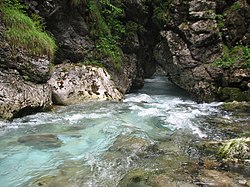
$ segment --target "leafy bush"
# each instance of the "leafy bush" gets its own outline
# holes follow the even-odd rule
[[[118,70],[120,69],[122,60],[122,52],[120,48],[117,43],[120,39],[121,34],[125,32],[125,28],[122,23],[118,19],[118,18],[122,13],[123,15],[123,10],[115,6],[108,0],[101,0],[99,5],[97,2],[93,0],[89,0],[88,3],[89,10],[90,12],[90,16],[92,20],[92,35],[96,40],[96,47],[100,52],[108,57],[113,63],[115,68]]]
[[[6,0],[0,4],[0,10],[3,15],[3,20],[5,24],[7,29],[4,34],[6,41],[10,43],[14,48],[19,48],[25,50],[32,55],[47,55],[51,58],[53,58],[56,48],[56,44],[52,37],[48,34],[42,31],[44,27],[42,24],[42,18],[37,15],[33,16],[33,20],[25,14],[24,10],[24,6],[19,3],[18,1],[14,0]]]
[[[234,2],[231,7],[232,10],[235,11],[239,10],[241,7],[240,3],[238,2]]]
[[[162,0],[162,1],[153,2],[156,4],[154,4],[153,13],[153,17],[152,17],[154,22],[158,25],[163,25],[167,24],[171,21],[172,17],[171,12],[170,14],[170,10],[172,6],[172,1],[166,1]]]
[[[246,46],[239,45],[234,47],[235,48],[230,49],[225,45],[223,45],[223,56],[215,61],[213,64],[213,65],[224,68],[227,68],[235,64],[235,65],[237,64],[243,66],[247,67],[245,68],[250,68],[250,48],[249,48]]]

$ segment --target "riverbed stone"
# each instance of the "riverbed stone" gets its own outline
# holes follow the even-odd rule
[[[48,83],[52,86],[53,100],[54,104],[65,105],[76,104],[84,101],[97,100],[110,100],[119,101],[123,98],[123,94],[118,90],[107,71],[104,69],[99,67],[87,66],[79,64],[61,64],[54,67],[54,71],[51,78]]]
[[[242,185],[238,184],[230,177],[225,173],[214,170],[207,170],[205,169],[201,178],[200,177],[201,183],[201,184],[205,184],[210,187],[217,187],[234,186],[240,186]]]
[[[118,187],[126,187],[130,186],[137,187],[150,187],[146,182],[149,176],[150,172],[147,172],[143,170],[139,169],[135,169],[130,171],[123,177],[119,183]]]
[[[27,145],[25,146],[30,146],[37,149],[41,149],[56,148],[60,147],[62,144],[62,142],[56,135],[52,134],[32,134],[34,135],[30,135],[19,137],[17,141],[22,144]]]

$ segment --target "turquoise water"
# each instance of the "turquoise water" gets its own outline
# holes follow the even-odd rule
[[[218,107],[221,103],[203,104],[198,104],[191,100],[187,94],[167,81],[166,77],[154,77],[156,78],[146,80],[145,86],[142,90],[126,95],[124,102],[113,102],[109,101],[97,102],[88,102],[73,106],[59,107],[55,112],[40,113],[13,120],[12,122],[0,122],[0,183],[2,187],[27,186],[53,186],[52,182],[60,181],[60,186],[117,186],[119,182],[122,178],[130,169],[142,167],[149,170],[157,169],[155,165],[137,157],[137,152],[143,149],[137,146],[144,146],[145,142],[151,145],[156,144],[159,142],[167,141],[168,137],[180,137],[184,140],[176,140],[175,151],[181,153],[181,147],[178,151],[178,144],[191,137],[197,139],[203,139],[212,136],[219,138],[213,131],[204,125],[204,117],[211,115],[216,115],[219,111]],[[34,139],[28,140],[25,142],[20,141],[20,138],[39,136],[52,136],[53,143]],[[131,143],[136,147],[128,148],[121,147],[125,144],[119,142]],[[136,142],[142,142],[142,145],[137,145]],[[148,154],[145,148],[143,155]]]

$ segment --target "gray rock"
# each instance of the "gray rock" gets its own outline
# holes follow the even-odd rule
[[[52,94],[50,86],[46,83],[50,76],[50,64],[48,56],[36,56],[28,54],[28,52],[10,45],[9,43],[4,40],[3,33],[6,28],[1,19],[0,20],[0,118],[7,119],[18,117],[36,112],[50,109],[52,102],[51,98]]]
[[[36,112],[42,111],[50,109],[52,102],[51,98],[52,94],[50,86],[47,84],[33,84],[35,83],[25,81],[19,74],[16,70],[4,70],[0,69],[1,70],[0,75],[0,117],[6,119],[10,119],[15,117],[19,117]]]
[[[189,20],[184,21],[180,24],[176,21],[176,26],[167,30],[161,31],[162,41],[158,44],[159,48],[158,53],[155,49],[155,58],[166,70],[172,82],[186,90],[198,101],[212,101],[216,99],[218,86],[217,87],[216,81],[220,81],[222,76],[221,69],[212,67],[208,64],[210,64],[221,55],[222,51],[221,43],[221,39],[216,21],[209,18],[211,17],[198,16],[201,12],[205,13],[210,12],[215,12],[215,2],[213,1],[194,0],[189,2],[189,13],[193,13],[192,14]],[[176,12],[176,14],[181,14],[181,12]]]
[[[118,101],[122,99],[123,97],[122,93],[117,89],[115,85],[110,76],[106,70],[102,68],[89,66],[85,66],[80,64],[74,65],[76,64],[63,64],[55,66],[53,74],[49,82],[52,88],[53,94],[53,100],[55,104],[64,105],[74,104],[85,101],[92,100],[113,100]]]

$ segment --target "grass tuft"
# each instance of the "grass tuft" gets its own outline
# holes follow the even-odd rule
[[[29,17],[19,8],[14,6],[7,3],[0,3],[0,10],[3,15],[3,20],[5,24],[7,29],[4,34],[6,41],[10,43],[13,48],[19,48],[25,50],[30,54],[39,56],[46,55],[51,59],[53,58],[57,47],[55,42],[53,38],[47,33],[43,31],[43,27],[39,21],[34,21]]]

